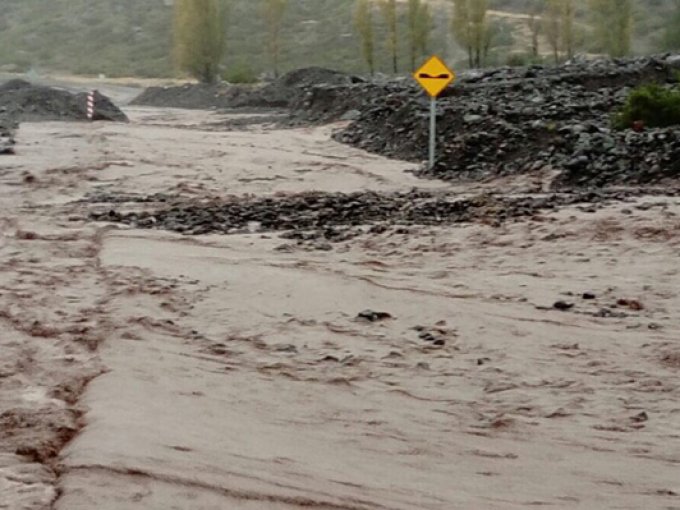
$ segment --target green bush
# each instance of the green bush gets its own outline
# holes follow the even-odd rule
[[[258,82],[258,78],[253,70],[249,65],[242,63],[237,63],[237,64],[230,66],[228,70],[223,75],[223,79],[228,82],[234,84],[250,84]]]
[[[510,53],[506,59],[506,65],[513,67],[524,67],[536,64],[544,64],[540,56],[536,57],[528,53]]]
[[[641,122],[648,127],[664,127],[672,125],[680,125],[680,89],[667,88],[654,83],[640,86],[632,91],[623,107],[614,117],[614,128],[619,129],[625,129],[630,127],[636,122]]]
[[[521,53],[512,53],[507,56],[506,62],[508,66],[513,67],[521,67],[528,66],[531,62],[531,56],[527,54]]]

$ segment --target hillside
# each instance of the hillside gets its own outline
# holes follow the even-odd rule
[[[52,70],[81,74],[154,77],[172,76],[173,70],[170,54],[171,37],[172,0],[4,0],[0,21],[0,71]],[[291,0],[285,21],[282,65],[283,71],[312,64],[357,72],[364,70],[352,24],[352,0]],[[227,39],[228,53],[225,64],[228,68],[258,74],[270,68],[264,49],[264,36],[258,2],[250,0],[231,0]],[[529,0],[491,0],[491,19],[497,29],[490,64],[504,64],[511,53],[522,53],[528,50],[525,15]],[[636,0],[636,53],[644,53],[662,50],[663,35],[668,18],[680,8],[680,0]],[[449,32],[451,0],[431,0],[435,21],[429,50],[443,55],[453,63],[464,61],[462,53],[452,41]],[[580,9],[578,15],[582,33],[582,51],[593,51],[588,36],[587,13]],[[378,42],[378,68],[385,71],[388,67],[382,44]],[[384,29],[378,19],[377,36],[380,40]]]

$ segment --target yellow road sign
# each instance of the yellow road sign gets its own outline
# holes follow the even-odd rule
[[[431,97],[437,97],[448,85],[454,81],[456,77],[454,72],[449,69],[443,61],[436,56],[432,56],[424,65],[415,72],[413,76],[416,80]]]

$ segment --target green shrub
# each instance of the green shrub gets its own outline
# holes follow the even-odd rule
[[[521,53],[512,53],[508,55],[506,62],[508,66],[513,67],[523,67],[529,65],[531,62],[531,58],[529,55]]]
[[[506,59],[506,65],[513,67],[525,67],[536,64],[544,64],[540,56],[534,56],[528,53],[509,53]]]
[[[253,70],[249,65],[242,63],[237,63],[237,64],[230,66],[228,70],[223,75],[223,79],[228,82],[234,84],[250,84],[258,82],[258,78]]]
[[[663,127],[680,124],[680,89],[667,88],[654,83],[640,86],[632,91],[625,104],[615,116],[613,122],[615,129],[625,129],[631,127],[633,123],[641,121],[646,127]]]

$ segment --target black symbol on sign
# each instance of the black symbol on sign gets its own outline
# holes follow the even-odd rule
[[[427,73],[420,73],[418,78],[425,79],[449,79],[451,75],[447,74],[431,75]]]

